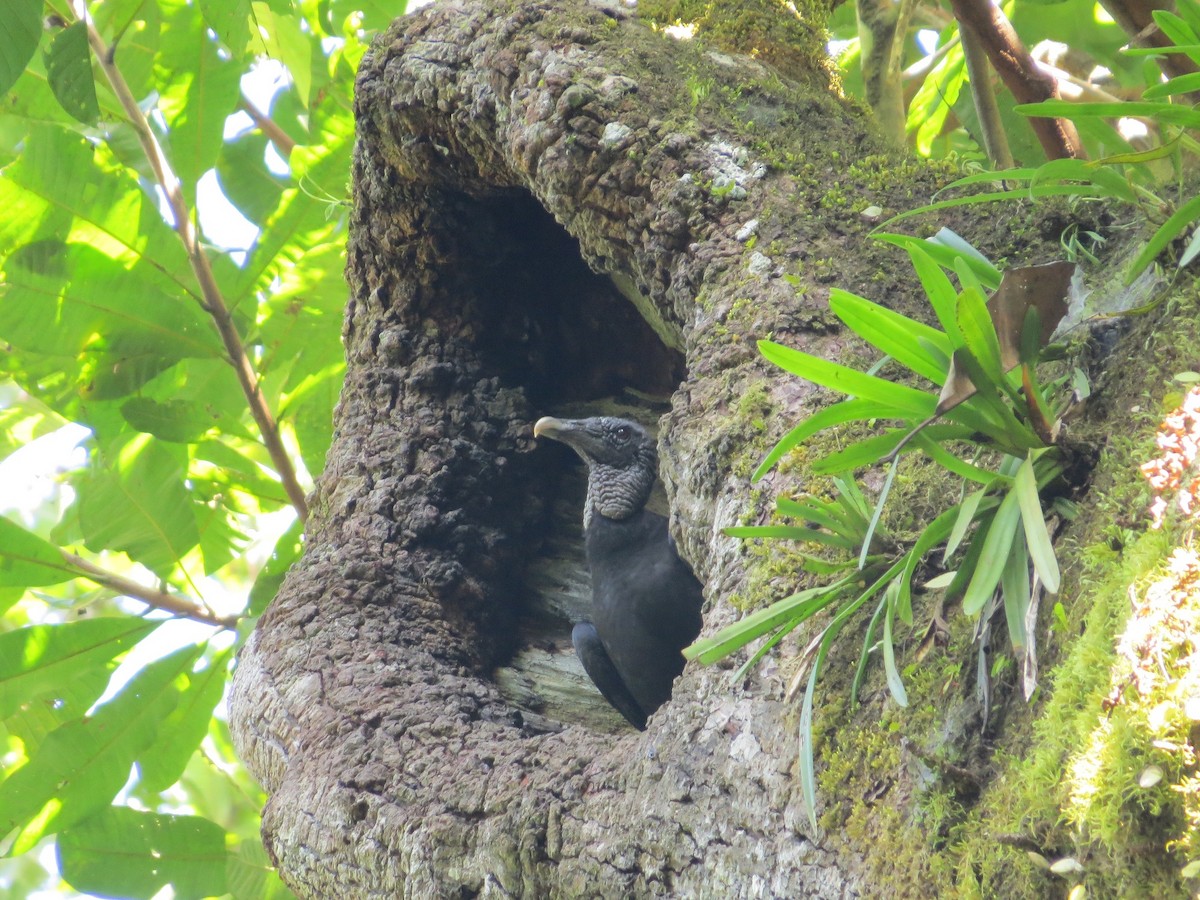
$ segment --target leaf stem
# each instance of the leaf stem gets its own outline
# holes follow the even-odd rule
[[[144,603],[151,607],[207,624],[229,629],[235,628],[239,620],[239,616],[219,616],[207,608],[198,605],[179,595],[144,586],[132,580],[108,571],[78,556],[60,548],[59,552],[68,565],[90,580],[123,595]]]
[[[246,98],[242,97],[239,103],[239,108],[250,116],[258,129],[275,145],[281,156],[287,158],[295,147],[296,143],[275,121]]]
[[[146,118],[114,60],[115,46],[107,45],[87,17],[88,38],[99,64],[137,135],[143,151],[166,198],[174,221],[173,227],[179,237],[201,291],[201,305],[212,319],[224,344],[228,361],[233,366],[252,415],[291,504],[303,522],[307,517],[308,511],[305,493],[298,480],[293,464],[283,444],[278,426],[261,390],[260,384],[200,242],[178,178],[172,169]]]

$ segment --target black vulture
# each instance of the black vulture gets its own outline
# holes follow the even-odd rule
[[[670,698],[673,680],[684,668],[682,649],[694,640],[701,628],[702,587],[689,567],[679,556],[665,518],[644,508],[657,476],[656,442],[639,423],[606,416],[567,421],[543,416],[534,426],[535,437],[548,437],[571,446],[588,466],[588,483],[584,514],[585,550],[592,581],[593,599],[591,622],[577,622],[572,631],[573,646],[588,675],[611,705],[638,729],[645,730],[647,717]]]

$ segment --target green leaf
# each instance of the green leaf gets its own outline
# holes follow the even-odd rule
[[[191,195],[200,176],[215,165],[222,146],[225,119],[234,111],[240,96],[241,68],[221,53],[217,43],[206,34],[201,17],[193,7],[180,6],[164,36],[161,59],[171,70],[162,74],[159,108],[168,123],[169,156],[173,169]]]
[[[882,433],[851,444],[840,451],[831,454],[812,463],[811,471],[816,474],[835,474],[875,464],[889,455],[912,432],[911,428],[888,429]],[[973,433],[971,428],[952,424],[925,426],[921,433],[931,440],[938,441],[945,440],[968,439]],[[918,448],[921,444],[910,441],[900,452],[907,453]]]
[[[78,20],[61,31],[53,39],[45,55],[45,64],[50,87],[64,110],[74,118],[85,124],[95,124],[100,117],[87,34],[87,24]]]
[[[840,609],[838,613],[822,633],[807,685],[799,724],[800,746],[801,788],[812,827],[816,832],[815,803],[816,799],[815,772],[812,733],[812,704],[816,682],[830,648],[845,625],[869,598],[877,593],[882,585],[895,576],[901,570],[901,563],[895,563],[884,574],[855,599]]]
[[[222,191],[233,204],[250,222],[262,226],[278,208],[289,180],[273,173],[267,166],[266,155],[269,139],[259,132],[249,132],[223,144],[217,163],[217,180]]]
[[[855,546],[854,542],[836,534],[798,526],[774,525],[772,526],[733,526],[722,529],[726,535],[743,539],[768,538],[818,542],[850,550]]]
[[[925,262],[932,260],[941,268],[953,271],[956,260],[962,259],[981,282],[993,290],[1000,284],[1001,272],[975,248],[950,229],[943,228],[931,238],[923,239],[901,234],[877,233],[871,236],[905,249],[913,259],[914,267],[918,266],[918,259],[914,252],[924,257]],[[941,305],[953,312],[956,293],[943,273],[944,287],[940,283],[935,287],[940,299],[944,298]],[[932,302],[935,298],[929,284],[924,284]],[[935,302],[935,310],[939,304]]]
[[[102,693],[117,663],[116,659],[156,628],[159,623],[131,617],[86,619],[54,625],[34,625],[0,634],[0,720],[8,718],[23,704],[42,699],[54,705],[64,702],[76,716],[81,716]],[[71,698],[65,697],[63,691],[73,691]]]
[[[265,51],[267,56],[284,64],[288,69],[304,106],[310,106],[310,92],[312,80],[312,60],[313,48],[309,37],[300,28],[296,18],[289,15],[278,14],[265,3],[255,0],[252,5],[254,16],[265,43]]]
[[[872,401],[891,405],[895,411],[894,417],[914,417],[922,420],[932,414],[937,402],[936,397],[918,390],[890,382],[773,342],[764,340],[758,342],[759,349],[765,358],[786,370],[823,386]]]
[[[766,654],[797,627],[803,622],[799,618],[780,626],[739,668],[730,679],[731,684],[738,684]]]
[[[978,614],[995,591],[1008,558],[1015,533],[1019,525],[1020,512],[1016,492],[1010,489],[1005,495],[996,511],[984,537],[979,559],[963,598],[963,612],[973,617]],[[981,539],[977,534],[975,540]]]
[[[153,741],[161,722],[175,704],[179,693],[176,682],[189,671],[201,648],[187,647],[142,668],[114,698],[97,708],[92,716],[68,722],[51,732],[32,757],[0,784],[0,833],[6,834],[18,825],[24,829],[11,850],[22,854],[44,836],[74,825],[110,803],[129,778],[131,765],[139,752]]]
[[[883,642],[883,658],[886,679],[890,694],[901,707],[907,707],[908,703],[907,695],[895,661],[895,653],[893,641],[893,618],[899,594],[900,578],[890,581],[886,591],[884,601],[886,608],[884,619]]]
[[[1179,259],[1178,268],[1181,270],[1187,267],[1200,253],[1200,229],[1195,229]]]
[[[888,416],[893,410],[892,405],[860,399],[851,399],[836,403],[817,412],[790,430],[775,446],[760,464],[751,477],[751,482],[757,482],[782,458],[795,447],[813,435],[828,428],[851,421],[864,421]]]
[[[1057,593],[1060,585],[1060,573],[1052,543],[1044,518],[1032,457],[1027,457],[1021,465],[1014,479],[1012,489],[1018,499],[1027,547],[1035,568],[1045,588],[1051,593]]]
[[[980,488],[968,494],[960,505],[956,519],[946,544],[942,559],[942,564],[946,565],[966,534],[967,530],[975,520],[977,511],[982,500],[987,492],[987,488]]]
[[[967,348],[993,382],[999,385],[1004,381],[1005,373],[1001,359],[1001,353],[998,338],[983,296],[974,289],[969,288],[960,293],[958,307],[958,322]]]
[[[946,370],[919,343],[924,340],[938,349],[945,358],[952,352],[951,342],[944,333],[857,296],[835,288],[831,291],[830,308],[847,326],[865,340],[916,373],[941,386],[946,379]]]
[[[228,889],[234,900],[295,900],[295,896],[284,886],[272,865],[260,841],[241,841],[229,856],[227,871]]]
[[[810,467],[813,474],[836,474],[850,472],[856,469],[874,465],[890,455],[911,432],[911,428],[892,428],[882,433],[853,443],[841,450],[830,454],[813,462]]]
[[[209,820],[194,816],[168,815],[122,807],[111,807],[62,832],[57,841],[58,862],[64,880],[78,891],[104,896],[149,900],[169,884],[173,897],[189,900],[222,895],[228,891],[226,837],[224,829]]]
[[[1145,246],[1132,263],[1125,277],[1125,284],[1129,285],[1151,264],[1166,247],[1182,233],[1185,228],[1200,216],[1200,195],[1187,201],[1157,229]]]
[[[848,517],[853,514],[843,509],[839,511],[837,502],[824,501],[817,498],[807,498],[803,503],[784,497],[779,497],[775,503],[780,513],[813,522],[844,538],[848,549],[854,547],[860,541],[867,522],[866,517],[859,514],[852,519]]]
[[[812,729],[812,712],[815,687],[823,660],[823,655],[819,653],[814,662],[807,683],[798,726],[800,747],[799,754],[801,790],[810,824],[814,835],[819,832],[816,816],[815,756]]]
[[[41,35],[42,0],[11,0],[6,4],[4,14],[0,16],[0,97],[7,93],[22,74],[37,48]]]
[[[199,0],[198,5],[207,27],[211,28],[225,46],[236,57],[242,56],[252,39],[250,22],[251,10],[251,0]],[[261,40],[257,34],[253,37]]]
[[[879,493],[873,513],[866,528],[858,558],[858,566],[860,570],[864,568],[871,550],[871,546],[885,505],[889,496],[899,465],[899,460],[893,460],[888,469],[883,486]]]
[[[197,441],[214,426],[214,419],[198,402],[179,400],[160,402],[147,397],[134,397],[122,404],[120,413],[130,425],[137,430],[170,442],[188,443]]]
[[[1060,196],[1102,198],[1108,196],[1107,192],[1098,186],[1089,184],[1091,190],[1082,191],[1080,185],[1039,185],[1032,188],[978,193],[936,202],[897,214],[882,224],[887,225],[915,216],[943,210],[994,202],[1011,202],[1039,198]]]
[[[178,703],[163,722],[156,741],[137,757],[143,789],[156,792],[165,790],[179,780],[189,760],[196,751],[208,731],[213,712],[224,691],[234,650],[230,648],[214,657],[203,670],[189,673],[187,687],[182,690]]]
[[[1029,559],[1023,534],[1018,530],[1014,536],[1012,548],[1007,557],[1001,577],[1001,589],[1010,641],[1014,651],[1019,652],[1027,645],[1025,621],[1031,595],[1030,590]]]
[[[0,587],[24,587],[57,584],[78,576],[66,564],[57,548],[6,518],[0,516]]]
[[[1014,413],[1001,397],[1001,389],[1011,389],[1006,377],[1002,383],[1004,387],[992,380],[989,374],[965,347],[956,351],[954,356],[956,367],[965,371],[970,381],[978,389],[958,405],[945,411],[945,416],[988,434],[1004,450],[1025,450],[1044,446],[1042,442]]]
[[[916,132],[915,142],[919,154],[927,157],[931,155],[933,140],[942,132],[945,121],[966,79],[965,59],[960,44],[954,44],[924,79],[909,104],[905,132]]]
[[[850,695],[851,707],[857,707],[858,701],[858,693],[865,676],[871,653],[874,648],[874,637],[876,630],[888,604],[886,596],[876,605],[875,611],[868,623],[863,639],[859,659],[851,685]]]
[[[957,292],[942,268],[929,253],[925,243],[915,241],[903,243],[892,239],[907,236],[879,235],[880,238],[904,246],[907,251],[928,298],[952,348],[956,348],[962,344],[957,322]]]
[[[932,439],[923,430],[914,437],[914,442],[934,461],[947,470],[967,480],[976,482],[987,487],[1004,477],[995,472],[966,462],[947,450],[938,442]]]
[[[946,538],[956,520],[959,510],[957,504],[945,510],[923,529],[914,544],[900,560],[902,564],[898,599],[896,605],[897,611],[904,623],[911,626],[913,621],[911,600],[912,586],[912,579],[917,567],[929,551]]]
[[[1154,21],[1165,35],[1176,45],[1189,45],[1197,42],[1198,36],[1186,22],[1176,14],[1164,9],[1152,9],[1151,14]]]
[[[827,606],[840,596],[842,589],[852,584],[855,576],[849,575],[829,585],[803,591],[772,604],[747,616],[709,637],[695,642],[683,650],[685,658],[709,664],[726,656],[753,640],[790,621],[803,621]]]
[[[1060,159],[1049,161],[1038,168],[1030,180],[1031,188],[1046,182],[1076,181],[1102,187],[1105,196],[1131,203],[1138,202],[1138,196],[1126,179],[1115,167],[1079,159]]]
[[[79,520],[88,548],[95,552],[119,549],[165,578],[200,538],[190,493],[184,483],[187,461],[183,449],[139,437],[122,451],[120,467],[116,469],[93,468],[78,486]]]
[[[1143,100],[1152,100],[1174,95],[1192,93],[1200,90],[1200,73],[1190,73],[1172,78],[1162,84],[1154,85],[1146,89],[1143,93]]]
[[[214,440],[205,440],[195,446],[194,455],[196,459],[210,462],[221,468],[221,474],[228,479],[230,485],[259,499],[265,506],[278,508],[287,505],[286,495],[278,481],[269,477],[263,472],[261,463],[227,445]]]
[[[1101,117],[1110,118],[1133,117],[1145,117],[1162,124],[1179,125],[1190,128],[1200,127],[1200,111],[1194,111],[1189,107],[1162,102],[1146,101],[1124,101],[1079,103],[1060,100],[1046,100],[1036,104],[1026,104],[1016,107],[1017,111],[1023,114],[1036,117]]]

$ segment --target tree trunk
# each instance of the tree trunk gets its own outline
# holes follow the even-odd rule
[[[520,710],[498,689],[496,674],[553,628],[530,626],[530,600],[563,525],[551,514],[578,471],[563,448],[535,446],[530,428],[539,415],[584,408],[617,394],[652,411],[654,396],[671,399],[660,429],[661,466],[678,546],[706,587],[705,634],[735,620],[734,595],[781,596],[796,584],[720,530],[767,503],[796,476],[777,476],[760,500],[745,477],[784,428],[826,400],[812,385],[768,373],[754,346],[764,335],[833,359],[849,351],[826,306],[831,282],[911,313],[922,297],[888,248],[866,239],[868,206],[890,214],[929,200],[939,176],[889,146],[814,73],[810,85],[784,79],[759,62],[668,39],[619,13],[568,0],[441,3],[397,24],[361,63],[345,335],[348,368],[326,470],[313,499],[305,552],[240,656],[230,704],[231,726],[243,759],[269,792],[263,836],[286,882],[304,896],[794,896],[847,897],[871,892],[855,841],[811,833],[795,775],[797,707],[786,699],[787,665],[764,663],[745,684],[730,686],[726,669],[690,665],[644,734],[586,715],[571,723],[569,706]],[[878,773],[874,803],[910,812],[918,756],[901,746],[896,767]],[[570,611],[546,655],[563,655]]]

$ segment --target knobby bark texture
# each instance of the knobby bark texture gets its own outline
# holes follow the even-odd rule
[[[796,776],[796,708],[785,700],[785,675],[768,664],[744,685],[730,686],[727,670],[689,666],[647,731],[535,727],[498,692],[493,673],[517,652],[528,572],[543,544],[566,462],[560,448],[535,447],[530,429],[537,416],[622,391],[671,397],[660,431],[661,464],[678,544],[706,587],[705,634],[737,617],[727,599],[747,582],[745,548],[720,533],[750,506],[749,468],[786,426],[822,401],[813,387],[767,373],[753,342],[764,335],[835,359],[846,349],[826,310],[830,282],[905,309],[912,289],[892,276],[897,256],[867,239],[863,207],[897,211],[929,198],[936,181],[925,168],[903,161],[815,76],[804,87],[751,60],[669,40],[621,13],[567,0],[441,3],[395,25],[363,61],[358,81],[353,220],[347,261],[351,295],[344,331],[348,368],[328,464],[314,495],[305,552],[240,656],[229,707],[238,752],[269,793],[262,833],[285,881],[306,896],[856,896],[865,890],[854,849],[809,832]]]

